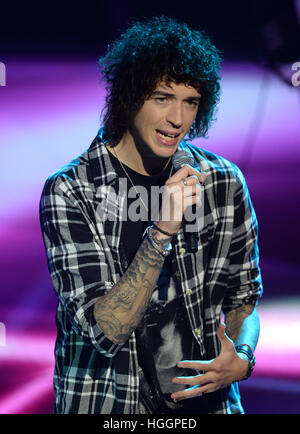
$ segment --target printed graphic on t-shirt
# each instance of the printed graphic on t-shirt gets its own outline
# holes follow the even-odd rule
[[[170,275],[165,262],[157,283],[157,287],[154,291],[147,311],[145,315],[145,322],[147,326],[147,334],[148,344],[152,350],[158,378],[162,392],[165,393],[171,393],[178,390],[182,390],[183,386],[172,383],[172,379],[176,376],[195,375],[195,371],[178,368],[176,364],[182,360],[189,360],[193,359],[195,350],[194,345],[194,339],[189,326],[185,315],[183,301],[181,296],[177,294],[174,282]]]

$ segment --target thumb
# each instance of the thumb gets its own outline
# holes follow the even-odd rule
[[[224,323],[221,323],[217,331],[217,335],[220,341],[222,346],[228,344],[229,342],[232,346],[233,343],[231,339],[228,336],[225,331],[225,327],[226,327]]]
[[[220,341],[224,340],[226,336],[225,333],[225,324],[223,323],[222,322],[219,326],[218,330],[217,331],[217,335]]]

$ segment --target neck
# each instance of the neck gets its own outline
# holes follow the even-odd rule
[[[168,165],[170,161],[171,157],[167,158],[161,158],[153,155],[146,156],[142,154],[141,149],[137,146],[133,140],[126,140],[125,135],[118,144],[114,146],[107,145],[108,150],[124,164],[140,174],[148,176],[155,175],[163,172]]]

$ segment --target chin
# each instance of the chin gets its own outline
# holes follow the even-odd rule
[[[144,140],[144,144],[139,148],[143,151],[144,156],[150,158],[155,158],[153,157],[165,159],[169,158],[177,151],[180,141],[176,143],[171,145],[169,144],[158,143],[154,140],[150,139],[146,140]]]
[[[156,147],[152,148],[152,152],[159,157],[164,158],[168,158],[174,154],[177,151],[179,143],[175,145],[171,146],[170,145],[166,146],[154,146]]]
[[[178,148],[171,150],[170,149],[166,151],[153,150],[152,157],[159,159],[165,160],[168,159],[173,156],[174,152],[175,153],[177,149]]]

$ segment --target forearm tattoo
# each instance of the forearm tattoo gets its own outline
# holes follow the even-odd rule
[[[164,249],[165,248],[168,246],[172,239],[172,237],[169,237],[161,239],[158,238],[159,233],[160,232],[153,228],[151,234],[153,239],[156,243],[161,245]]]
[[[245,319],[246,318],[250,315],[251,315],[254,309],[254,305],[244,305],[232,310],[228,312],[226,316],[226,333],[229,337],[231,339],[234,341],[236,340],[240,332],[243,323]]]
[[[120,344],[125,342],[138,325],[145,311],[150,299],[164,261],[164,258],[151,244],[146,237],[143,241],[132,262],[118,283],[114,285],[112,289],[95,303],[94,310],[94,315],[96,320],[103,332],[112,342]]]

